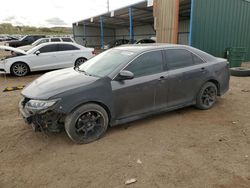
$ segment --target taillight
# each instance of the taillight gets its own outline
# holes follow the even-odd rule
[[[93,53],[91,54],[96,55],[96,52],[94,51],[91,52]]]

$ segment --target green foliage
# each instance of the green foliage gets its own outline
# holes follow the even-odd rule
[[[64,35],[72,34],[72,30],[71,28],[61,27],[46,28],[44,27],[39,28],[35,27],[27,26],[14,26],[11,24],[7,23],[3,23],[1,24],[0,25],[0,34],[18,34],[22,35],[33,34],[38,34],[51,35],[55,35],[66,34]]]

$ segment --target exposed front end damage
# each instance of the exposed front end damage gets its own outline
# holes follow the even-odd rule
[[[34,131],[55,132],[59,132],[64,129],[64,123],[65,115],[60,113],[53,109],[53,106],[47,108],[42,110],[41,109],[35,110],[37,109],[31,109],[28,105],[29,101],[33,100],[28,98],[24,98],[20,101],[19,106],[19,108],[24,120],[27,124],[31,125]]]

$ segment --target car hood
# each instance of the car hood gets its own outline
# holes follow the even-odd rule
[[[27,45],[23,46],[17,48],[24,51],[27,51],[34,47],[35,46],[30,45]]]
[[[11,51],[25,55],[28,54],[26,52],[21,49],[16,48],[7,46],[0,46],[0,50],[4,50]]]
[[[21,41],[19,40],[12,40],[10,41],[5,42],[7,43],[16,43]]]
[[[59,94],[79,87],[88,85],[94,82],[99,79],[98,77],[88,76],[83,73],[76,71],[72,68],[68,68],[66,69],[65,69],[54,71],[47,73],[35,80],[30,84],[23,89],[22,94],[24,96],[28,98],[35,99],[48,99],[54,96]]]

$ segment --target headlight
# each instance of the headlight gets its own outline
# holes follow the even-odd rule
[[[53,100],[29,100],[25,106],[28,111],[33,113],[40,112],[40,113],[43,112],[51,107],[57,103],[60,99],[55,99]]]

